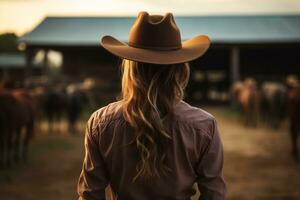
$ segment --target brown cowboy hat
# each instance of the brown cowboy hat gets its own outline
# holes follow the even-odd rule
[[[199,35],[183,42],[181,40],[180,31],[176,24],[172,13],[168,13],[164,16],[158,15],[150,15],[146,12],[140,12],[130,31],[128,44],[122,42],[111,36],[104,36],[101,41],[102,46],[111,53],[119,57],[130,60],[147,63],[160,64],[169,64],[184,63],[195,59],[201,56],[206,52],[210,45],[210,41],[207,35]]]

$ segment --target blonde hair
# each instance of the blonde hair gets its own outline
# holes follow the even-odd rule
[[[171,169],[166,164],[166,152],[169,145],[167,144],[172,138],[168,132],[166,124],[167,120],[172,113],[172,109],[177,103],[183,99],[184,95],[184,91],[189,79],[190,70],[188,64],[182,64],[162,65],[142,63],[123,59],[122,70],[123,75],[122,80],[122,90],[123,114],[126,120],[134,130],[135,132],[134,142],[137,148],[139,158],[136,168],[137,172],[133,180],[134,182],[138,177],[149,178],[160,177]]]

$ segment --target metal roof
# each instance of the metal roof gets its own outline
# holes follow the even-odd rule
[[[22,53],[1,53],[0,56],[0,68],[25,68],[26,64],[26,62],[25,55]]]
[[[284,16],[183,16],[175,17],[176,22],[181,31],[182,39],[185,40],[200,34],[206,34],[210,36],[212,42],[224,44],[257,43],[289,43],[300,42],[300,15],[288,15]],[[47,17],[35,28],[30,32],[22,37],[19,41],[27,43],[29,45],[60,45],[64,46],[81,45],[85,46],[94,45],[99,45],[100,38],[105,35],[111,35],[125,42],[127,41],[129,31],[134,21],[135,17]]]

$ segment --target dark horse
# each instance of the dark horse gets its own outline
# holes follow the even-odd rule
[[[65,92],[63,88],[57,87],[50,87],[46,92],[44,96],[44,104],[43,102],[44,112],[45,116],[48,122],[49,132],[53,133],[54,129],[54,125],[59,123],[61,121],[62,117],[66,111],[67,107],[67,97]],[[59,131],[61,130],[57,130],[55,131]]]
[[[76,124],[80,118],[80,117],[83,113],[84,109],[89,107],[91,104],[90,100],[91,98],[89,93],[90,93],[89,89],[87,89],[81,88],[81,85],[71,84],[67,87],[67,118],[69,126],[69,131],[72,135],[73,134],[77,132],[76,128]]]
[[[0,161],[2,166],[6,167],[6,166],[10,167],[14,162],[18,162],[22,157],[23,161],[27,161],[28,148],[29,142],[33,135],[34,131],[35,112],[36,112],[35,106],[35,102],[29,94],[22,90],[15,90],[11,91],[0,91],[0,131],[1,129],[0,138]],[[25,134],[22,138],[22,130],[25,129]]]
[[[296,86],[294,87],[289,89],[288,94],[288,113],[290,124],[290,131],[292,146],[292,154],[295,159],[295,160],[300,161],[299,154],[299,150],[297,144],[298,140],[297,142],[300,132],[300,86]]]
[[[281,83],[273,82],[266,82],[262,84],[261,93],[261,110],[263,118],[267,123],[269,126],[275,129],[279,127],[281,122],[285,116],[286,106],[287,93],[287,89],[285,85]]]
[[[84,106],[83,102],[84,102],[83,94],[79,91],[76,91],[69,94],[68,95],[67,113],[67,117],[69,125],[69,132],[72,134],[76,133],[76,123],[78,120],[83,110],[83,106]]]

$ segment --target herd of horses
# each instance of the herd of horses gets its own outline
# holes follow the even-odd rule
[[[73,83],[69,84],[57,84],[17,89],[5,89],[0,87],[0,168],[5,168],[10,167],[18,163],[27,161],[29,144],[34,135],[35,128],[41,120],[46,120],[48,125],[48,129],[49,133],[58,131],[54,125],[64,117],[68,120],[69,133],[76,133],[76,123],[86,109],[96,109],[94,92],[95,92],[90,84],[80,83]],[[265,82],[259,86],[254,79],[248,79],[235,83],[232,88],[232,105],[243,113],[245,126],[255,126],[259,120],[266,122],[271,128],[278,128],[282,120],[287,117],[290,124],[290,132],[292,148],[292,154],[295,159],[299,161],[299,151],[297,145],[297,140],[300,133],[300,85],[296,79],[289,80],[287,83],[271,82]]]
[[[0,168],[9,168],[15,165],[19,162],[26,162],[28,155],[28,147],[31,140],[34,136],[35,128],[39,125],[41,120],[46,120],[48,125],[49,132],[52,132],[56,125],[64,115],[68,121],[69,132],[74,134],[76,131],[76,123],[81,116],[84,110],[87,106],[91,106],[90,95],[90,89],[85,87],[81,84],[72,83],[66,86],[58,85],[60,84],[44,87],[27,88],[11,89],[4,88],[0,89]]]
[[[282,121],[287,118],[289,122],[289,130],[291,141],[291,152],[293,157],[296,161],[300,161],[299,154],[299,150],[297,144],[300,131],[300,85],[298,81],[295,77],[290,77],[284,82],[274,82],[272,81],[264,82],[258,86],[257,82],[253,79],[249,78],[235,83],[232,88],[232,99],[233,107],[243,113],[243,119],[245,126],[255,127],[259,121],[261,121],[269,125],[270,127],[275,129],[279,127]]]

